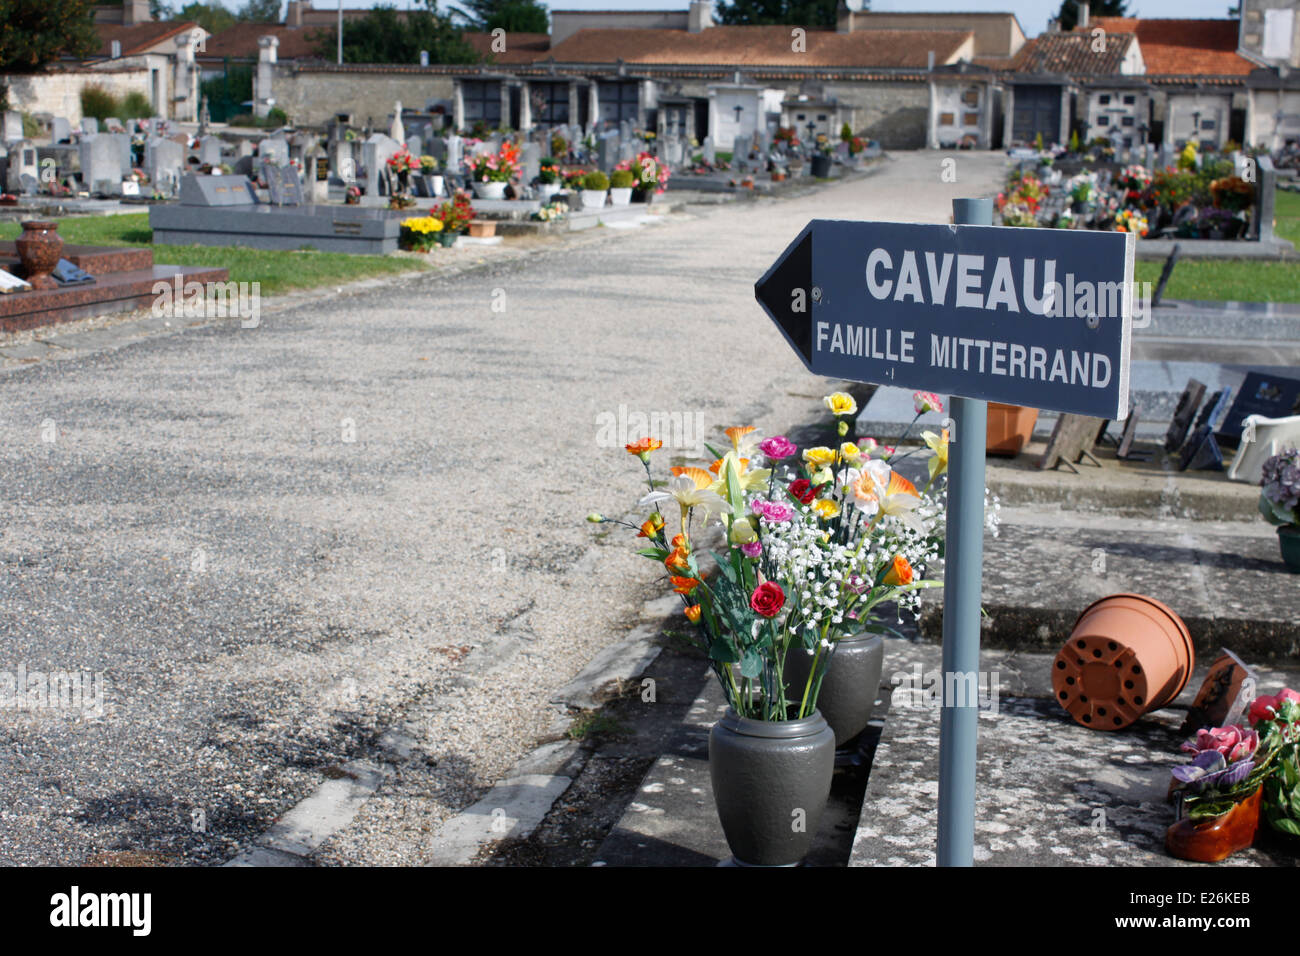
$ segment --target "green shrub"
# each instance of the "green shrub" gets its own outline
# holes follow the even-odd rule
[[[600,171],[593,171],[584,176],[582,182],[583,189],[594,191],[606,191],[610,186],[610,178]]]
[[[288,118],[286,113],[278,107],[272,107],[269,111],[262,125],[279,127],[288,125]]]
[[[615,170],[609,178],[609,183],[612,188],[633,188],[636,183],[635,175],[629,170]]]
[[[31,113],[25,111],[21,113],[24,139],[32,139],[42,134],[41,125]]]
[[[116,115],[122,119],[139,119],[150,118],[155,114],[148,97],[140,91],[130,91],[124,98]]]
[[[850,142],[853,138],[853,134],[852,129],[849,123],[845,122],[842,126],[840,133],[841,142]]]
[[[80,95],[81,108],[83,116],[92,117],[102,123],[110,117],[116,116],[119,105],[117,98],[113,93],[101,85],[97,84],[88,84],[82,87]]]

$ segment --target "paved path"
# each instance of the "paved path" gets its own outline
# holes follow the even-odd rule
[[[673,412],[713,437],[731,423],[778,429],[816,416],[826,385],[808,375],[752,300],[752,283],[810,217],[947,221],[951,197],[994,192],[1006,162],[1000,155],[959,155],[957,183],[942,183],[939,154],[900,155],[880,174],[799,199],[710,207],[634,232],[595,231],[494,268],[448,280],[430,276],[264,315],[261,328],[240,329],[238,322],[152,335],[126,347],[29,365],[0,375],[0,478],[5,516],[0,537],[0,671],[102,673],[102,708],[0,712],[0,864],[73,864],[127,850],[188,862],[224,862],[327,779],[348,777],[347,766],[379,756],[400,727],[404,758],[353,819],[315,852],[321,862],[402,863],[432,860],[438,823],[472,802],[545,734],[557,715],[548,698],[613,638],[654,577],[654,569],[582,521],[589,510],[624,513],[639,492],[635,467],[599,425],[603,414]]]

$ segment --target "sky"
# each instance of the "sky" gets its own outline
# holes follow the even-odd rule
[[[1048,20],[1059,10],[1060,0],[872,0],[871,9],[879,11],[927,12],[982,11],[1015,13],[1025,33],[1032,36],[1044,31]],[[1129,14],[1150,18],[1225,18],[1232,0],[1128,0]],[[690,0],[557,0],[543,5],[560,9],[625,9],[632,10],[655,9],[679,10],[688,8]],[[376,5],[372,0],[343,0],[344,8],[366,8]],[[336,9],[338,0],[314,0],[313,5],[316,9]],[[387,0],[399,9],[413,5],[410,0]],[[441,0],[440,7],[444,9],[455,4],[455,0]],[[240,0],[226,0],[226,7],[237,7]]]

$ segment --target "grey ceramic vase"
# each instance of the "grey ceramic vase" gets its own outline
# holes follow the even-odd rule
[[[864,633],[839,640],[825,674],[817,700],[817,707],[833,731],[837,748],[854,739],[867,726],[881,683],[884,646],[882,636]],[[801,700],[814,657],[800,650],[793,650],[787,656],[784,669],[788,699]]]
[[[762,721],[739,717],[731,707],[711,730],[709,742],[710,770],[715,801],[723,830],[737,864],[757,866],[793,866],[804,858],[817,831],[829,793],[834,767],[835,749],[834,734],[819,712],[798,721]]]

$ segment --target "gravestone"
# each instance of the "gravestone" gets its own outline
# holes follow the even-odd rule
[[[168,139],[155,137],[146,141],[145,148],[144,169],[152,181],[157,182],[164,177],[174,178],[179,176],[184,166],[184,151],[180,145]]]
[[[180,204],[184,206],[214,207],[252,205],[257,203],[256,193],[248,177],[240,175],[198,175],[190,173],[181,177]]]
[[[286,139],[281,136],[273,136],[263,140],[258,144],[257,155],[262,162],[278,166],[287,163],[289,159],[289,145]]]
[[[117,150],[122,172],[124,175],[130,171],[134,165],[132,151],[132,144],[131,137],[124,132],[99,134],[98,139],[103,139],[112,144]]]
[[[83,178],[90,192],[111,195],[119,195],[121,191],[121,183],[124,173],[121,148],[108,134],[100,134],[82,139],[79,145],[81,167]]]
[[[280,166],[265,166],[264,177],[267,182],[271,205],[279,206],[300,206],[304,203],[301,185],[296,168],[288,164]]]
[[[111,133],[115,133],[126,134],[126,129],[121,120],[115,117],[108,117],[105,121],[105,129]]]
[[[71,126],[69,122],[65,117],[57,116],[52,119],[52,142],[56,144],[69,142],[71,139]]]
[[[83,134],[90,135],[94,135],[99,133],[99,123],[97,118],[93,117],[83,117],[81,121],[81,130]]]
[[[1249,372],[1229,409],[1221,427],[1216,434],[1220,446],[1226,448],[1236,448],[1240,442],[1244,419],[1251,414],[1271,419],[1300,415],[1300,379],[1267,375],[1257,372]]]
[[[525,184],[531,183],[537,176],[540,170],[541,148],[537,143],[529,142],[523,145],[520,152],[520,157],[522,181]]]
[[[24,190],[23,176],[39,179],[39,163],[37,149],[33,143],[24,140],[11,144],[8,150],[7,179],[6,185],[9,192],[18,192]]]
[[[3,115],[3,139],[6,144],[24,139],[23,123],[21,113],[11,110],[6,110]]]
[[[209,165],[215,167],[222,164],[222,142],[218,137],[210,136],[200,139],[198,156],[201,164]]]
[[[445,140],[446,154],[444,168],[449,174],[458,175],[462,172],[463,154],[463,139],[457,135],[452,135]]]
[[[400,144],[385,134],[375,133],[363,143],[361,151],[361,164],[365,176],[361,183],[364,194],[370,196],[384,195],[387,181],[385,174],[387,170],[387,161],[400,149]],[[357,179],[362,180],[360,172]]]
[[[407,150],[417,161],[422,154],[422,138],[418,135],[409,135],[406,140],[406,146]]]
[[[1252,237],[1265,242],[1274,241],[1274,226],[1277,174],[1270,157],[1264,153],[1256,156],[1257,178],[1256,214],[1252,215],[1252,233]]]
[[[1188,385],[1180,397],[1172,420],[1165,437],[1164,446],[1166,451],[1172,453],[1183,445],[1189,428],[1205,394],[1206,385],[1194,379],[1189,379]]]
[[[1232,389],[1225,389],[1213,394],[1203,407],[1196,421],[1194,430],[1180,450],[1179,457],[1179,470],[1222,470],[1223,460],[1213,433],[1220,417],[1226,408]]]
[[[1058,419],[1043,455],[1036,464],[1039,469],[1048,470],[1063,464],[1077,473],[1075,466],[1083,457],[1088,457],[1096,466],[1100,464],[1092,454],[1098,435],[1104,423],[1104,419],[1088,416],[1063,413]]]
[[[706,136],[703,142],[703,152],[704,160],[710,164],[716,163],[716,152],[714,142],[711,136]]]
[[[255,151],[253,144],[246,139],[240,139],[236,145],[235,150],[235,155],[237,158],[250,157],[254,155]]]
[[[24,195],[31,196],[36,195],[39,191],[39,182],[37,178],[27,173],[20,174],[20,192]]]
[[[237,158],[232,165],[232,174],[251,178],[255,175],[256,157],[250,155]]]
[[[1130,409],[1117,449],[1116,455],[1118,459],[1129,461],[1147,461],[1153,456],[1148,452],[1133,452],[1132,446],[1136,436],[1136,432],[1142,409],[1134,403]]]
[[[608,170],[613,168],[619,160],[619,141],[615,136],[602,136],[598,141],[597,164],[601,170]]]

